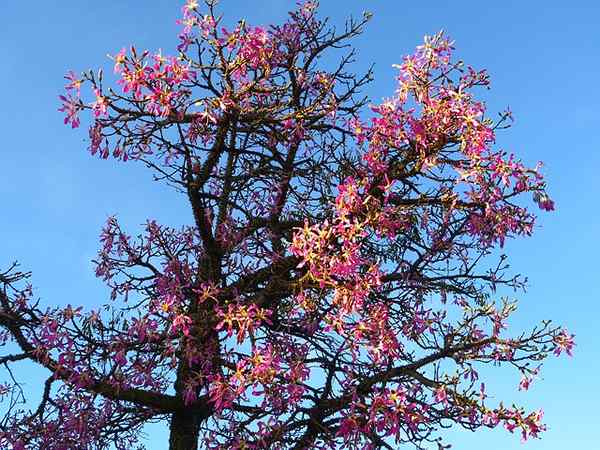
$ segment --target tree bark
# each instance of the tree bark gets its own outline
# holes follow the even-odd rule
[[[198,450],[198,445],[199,429],[201,418],[199,414],[189,411],[181,410],[174,413],[171,418],[169,444],[169,450]]]

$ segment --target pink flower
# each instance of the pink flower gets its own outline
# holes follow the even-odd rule
[[[71,123],[72,128],[77,128],[80,124],[80,119],[78,118],[78,114],[81,108],[80,101],[78,97],[74,97],[70,94],[65,95],[67,96],[61,95],[59,97],[62,102],[62,107],[57,110],[65,112],[66,116],[64,120],[64,124]]]
[[[122,72],[126,62],[126,52],[125,48],[123,48],[113,57],[114,63],[114,73],[120,73]]]
[[[113,361],[119,366],[125,366],[128,362],[124,352],[123,350],[116,352],[113,357]]]
[[[190,325],[192,324],[192,320],[190,317],[183,314],[180,314],[175,316],[171,326],[171,331],[176,333],[182,331],[185,336],[189,336],[190,332]]]
[[[92,109],[96,118],[107,115],[107,103],[106,99],[98,89],[93,89],[96,96],[96,101],[92,105]]]
[[[79,94],[81,85],[82,85],[83,80],[77,78],[75,73],[73,71],[69,71],[65,77],[69,82],[65,87],[66,90],[73,90],[75,91],[78,96]]]
[[[482,419],[483,423],[489,427],[493,427],[497,426],[500,421],[500,419],[497,412],[495,411],[487,411],[484,415]]]
[[[189,405],[193,403],[197,398],[196,390],[198,384],[195,379],[190,379],[185,383],[185,387],[183,393],[184,404]]]
[[[526,391],[529,389],[532,379],[526,376],[523,376],[520,381],[519,384],[519,390],[523,390]]]
[[[448,398],[446,390],[444,386],[439,386],[435,391],[435,395],[434,397],[436,401],[436,402],[441,403],[445,406],[448,406]]]
[[[183,6],[182,10],[184,18],[187,18],[192,15],[194,11],[198,8],[199,5],[197,0],[186,0],[186,4]]]
[[[575,344],[574,339],[574,335],[568,333],[566,329],[562,329],[553,339],[555,346],[554,352],[553,352],[556,356],[560,356],[563,351],[569,356],[572,356],[572,351]]]

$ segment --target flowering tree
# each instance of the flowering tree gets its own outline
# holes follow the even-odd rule
[[[386,102],[370,106],[361,93],[372,72],[357,77],[348,71],[354,55],[347,42],[360,33],[370,16],[348,21],[340,33],[318,18],[314,1],[299,5],[284,24],[261,29],[240,21],[234,29],[224,28],[213,4],[186,1],[176,56],[122,49],[113,59],[118,88],[105,87],[102,73],[68,74],[67,94],[61,96],[67,124],[78,127],[80,113],[91,113],[90,152],[103,158],[140,163],[189,202],[193,222],[177,230],[149,220],[135,239],[124,231],[115,216],[109,218],[101,234],[95,273],[112,291],[109,303],[90,311],[74,306],[42,308],[15,265],[0,275],[0,343],[5,347],[0,360],[6,370],[0,388],[5,414],[0,427],[0,448],[127,449],[136,447],[141,429],[148,422],[169,422],[169,449],[393,449],[408,443],[423,449],[431,443],[445,449],[438,431],[454,424],[469,429],[502,426],[527,438],[543,432],[542,413],[491,401],[477,371],[483,365],[512,366],[521,376],[520,389],[527,389],[547,354],[572,353],[573,336],[546,321],[529,331],[510,336],[506,323],[516,303],[496,298],[497,288],[523,288],[524,279],[509,274],[505,256],[493,261],[507,238],[531,234],[535,221],[521,194],[530,193],[542,210],[553,210],[539,167],[529,168],[513,155],[494,148],[494,133],[511,122],[508,110],[492,121],[473,91],[488,86],[488,75],[454,60],[452,43],[442,33],[429,38],[398,66],[397,89]],[[39,406],[30,410],[12,365],[29,361],[49,370]]]

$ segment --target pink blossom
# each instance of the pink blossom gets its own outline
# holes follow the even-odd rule
[[[556,356],[560,356],[560,354],[564,351],[568,356],[572,356],[572,350],[575,345],[574,338],[574,334],[569,334],[566,329],[562,329],[554,338],[553,341],[555,346],[554,353]]]
[[[106,99],[98,89],[93,89],[96,96],[96,101],[92,104],[92,108],[94,112],[95,117],[99,117],[107,115],[107,103]]]
[[[436,402],[441,403],[445,406],[448,406],[448,399],[447,392],[444,386],[439,386],[435,391],[435,395],[434,397]]]
[[[80,124],[80,120],[78,116],[81,106],[80,101],[78,97],[74,97],[70,94],[65,95],[67,96],[61,95],[59,97],[62,102],[62,106],[58,111],[65,112],[66,116],[63,123],[67,124],[71,123],[72,128],[77,128]]]

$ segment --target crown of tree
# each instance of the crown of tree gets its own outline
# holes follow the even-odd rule
[[[0,275],[0,361],[10,375],[0,389],[5,414],[0,426],[0,447],[14,449],[130,449],[136,447],[144,424],[165,420],[170,430],[169,449],[390,449],[409,444],[422,449],[430,443],[446,449],[439,431],[453,424],[469,429],[502,426],[526,439],[543,432],[542,413],[492,400],[477,372],[484,365],[512,366],[521,376],[520,389],[527,389],[547,354],[571,353],[574,336],[546,321],[527,332],[509,333],[506,322],[517,304],[498,297],[505,288],[523,289],[524,279],[509,272],[505,256],[495,257],[507,238],[531,235],[535,222],[530,198],[546,211],[554,209],[540,171],[495,146],[495,133],[511,124],[510,110],[490,118],[476,91],[489,85],[488,74],[455,60],[453,44],[442,32],[428,38],[398,64],[395,90],[384,102],[371,105],[363,93],[373,74],[356,75],[350,71],[355,55],[349,41],[361,33],[370,16],[348,20],[340,31],[318,17],[316,2],[301,3],[281,26],[255,27],[241,21],[233,28],[225,28],[213,2],[186,1],[178,47],[172,56],[125,48],[113,57],[116,86],[106,86],[102,72],[69,73],[62,105],[66,123],[78,128],[82,114],[90,118],[90,154],[145,166],[155,179],[174,188],[174,199],[189,204],[190,224],[178,230],[149,220],[134,238],[111,216],[101,232],[95,273],[111,290],[110,302],[91,311],[74,306],[43,306],[15,265]],[[40,404],[31,408],[13,367],[26,361],[48,370]]]

